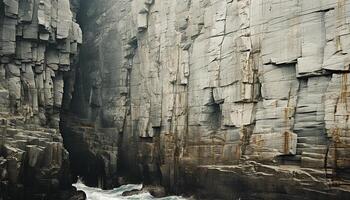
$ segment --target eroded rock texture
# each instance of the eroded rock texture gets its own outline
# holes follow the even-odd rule
[[[63,140],[58,128],[59,122],[59,114],[63,96],[64,84],[63,78],[70,67],[78,53],[78,46],[82,41],[82,33],[80,27],[75,21],[75,6],[68,0],[0,0],[0,118],[1,122],[0,149],[0,199],[61,199],[60,191],[64,190],[71,191],[71,186],[68,153],[63,146]],[[69,196],[62,196],[62,199],[69,199]]]
[[[89,182],[107,187],[117,183],[117,177],[126,175],[142,178],[147,183],[162,184],[178,192],[189,188],[203,195],[229,199],[234,197],[254,198],[321,199],[349,197],[349,171],[350,163],[349,150],[350,80],[349,73],[350,1],[343,0],[134,0],[90,0],[82,2],[79,18],[84,34],[84,43],[75,75],[76,82],[72,100],[64,101],[66,111],[62,118],[62,124],[65,140],[70,141],[69,149],[76,158],[72,168],[81,169],[80,163],[85,160],[87,168],[75,174],[84,177]],[[83,143],[84,151],[76,146],[79,142]],[[95,175],[89,178],[88,173]],[[63,31],[57,37],[64,35]]]

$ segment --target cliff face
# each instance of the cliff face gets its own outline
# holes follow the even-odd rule
[[[71,192],[71,182],[69,166],[68,152],[64,149],[62,137],[59,131],[59,115],[63,94],[64,83],[63,78],[68,72],[78,53],[78,46],[82,41],[82,33],[78,24],[74,22],[75,16],[75,3],[68,0],[0,0],[0,117],[1,121],[0,152],[0,199],[61,199],[70,198],[59,193],[64,190]]]
[[[71,152],[79,152],[76,142],[85,137],[86,156],[100,164],[90,164],[91,169],[99,169],[94,179],[106,187],[117,182],[117,177],[128,175],[140,178],[149,183],[160,183],[177,192],[191,186],[200,194],[230,199],[234,197],[297,198],[328,198],[333,195],[339,197],[348,195],[349,143],[349,66],[349,2],[330,0],[317,1],[233,0],[133,0],[108,0],[98,1],[90,0],[83,3],[80,18],[84,39],[76,76],[77,80],[70,109],[62,119],[66,122],[64,136],[71,141]],[[72,163],[78,170],[82,167],[77,163]],[[87,171],[82,175],[89,179]]]
[[[239,198],[248,199],[324,199],[349,197],[350,161],[349,153],[350,57],[349,0],[169,0],[88,0],[78,1],[58,0],[2,0],[0,6],[1,104],[3,123],[0,164],[2,188],[28,188],[28,173],[38,181],[38,188],[46,188],[39,184],[65,187],[70,183],[65,172],[68,159],[58,129],[58,124],[69,154],[73,176],[80,176],[87,184],[108,188],[125,182],[123,177],[144,181],[148,184],[161,184],[174,192],[195,192],[201,199],[212,197],[227,199]],[[77,48],[82,43],[79,54]]]

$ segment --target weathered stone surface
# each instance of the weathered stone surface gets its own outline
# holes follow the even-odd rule
[[[329,198],[334,199],[339,199],[348,198],[348,194],[340,187],[330,185],[325,182],[323,170],[306,170],[291,166],[278,166],[266,165],[250,161],[243,164],[233,166],[213,165],[200,166],[195,174],[196,179],[192,179],[194,184],[200,185],[199,199],[235,199],[239,198],[244,199],[278,199],[282,198],[289,199],[325,199]],[[312,182],[313,186],[308,185]]]
[[[219,198],[229,199],[236,198],[294,199],[299,198],[327,199],[332,198],[344,199],[349,198],[350,137],[349,133],[350,99],[350,58],[349,1],[345,0],[166,0],[39,0],[0,0],[0,119],[1,129],[0,158],[0,190],[0,198],[25,199],[24,195],[42,195],[46,198],[58,200],[58,196],[48,196],[48,184],[56,194],[61,186],[68,190],[66,200],[73,191],[69,187],[67,154],[58,131],[59,125],[71,156],[73,176],[80,176],[87,184],[108,188],[118,184],[118,178],[125,176],[142,179],[147,184],[161,184],[173,191],[179,192],[198,185],[209,190],[198,192],[203,195],[220,194]],[[85,199],[84,195],[78,193],[73,199]]]
[[[83,1],[79,24],[83,27],[84,39],[76,72],[76,88],[69,87],[64,91],[63,104],[66,113],[62,116],[65,139],[71,140],[70,149],[77,158],[80,152],[73,145],[82,138],[88,144],[84,152],[106,168],[108,172],[93,175],[101,178],[104,186],[108,187],[116,183],[108,179],[108,173],[111,177],[129,175],[142,178],[147,183],[161,184],[176,191],[189,187],[199,165],[209,165],[215,168],[219,165],[229,166],[230,170],[220,166],[220,173],[213,172],[213,176],[224,174],[231,178],[213,181],[221,186],[228,181],[233,181],[238,171],[244,173],[240,179],[247,183],[243,196],[256,192],[254,197],[267,198],[302,198],[303,192],[322,198],[335,197],[340,198],[349,196],[349,190],[346,186],[349,173],[349,142],[348,125],[349,81],[347,77],[349,69],[349,49],[348,35],[349,1],[324,0],[320,1],[238,0],[219,1],[213,0],[201,1],[197,0],[111,1]],[[63,50],[71,49],[71,54],[75,54],[75,43],[81,44],[81,35],[74,22],[69,46],[65,42],[57,56],[53,56],[49,66],[54,70],[68,63],[60,57]],[[276,175],[284,178],[268,188],[268,194],[263,194],[264,181],[255,180],[255,175],[261,175],[261,180]],[[323,187],[337,178],[341,179],[339,186],[331,185],[328,191]],[[61,29],[59,38],[66,39],[65,29]],[[320,170],[327,170],[327,178],[321,178]],[[102,144],[108,139],[104,149],[91,144]],[[81,130],[76,130],[82,123],[88,125]],[[266,169],[251,172],[254,167]],[[252,160],[262,162],[255,164],[248,164]],[[248,167],[242,167],[237,163],[246,163]],[[88,180],[88,174],[85,170],[82,174]],[[117,154],[118,162],[114,161],[115,156],[105,156]],[[307,189],[300,189],[307,181]],[[287,183],[284,189],[277,187]],[[229,200],[233,197],[220,196]],[[116,144],[117,149],[109,150]],[[210,180],[203,178],[203,183]]]
[[[68,0],[58,0],[57,7],[57,39],[63,39],[68,38],[69,34],[69,31],[72,25],[72,13],[70,9],[70,1]]]
[[[56,39],[72,38],[72,42],[81,44],[82,36],[79,24],[72,26],[73,20],[69,1],[64,1],[64,6],[58,6],[57,0],[0,0],[0,69],[1,73],[0,90],[0,199],[67,199],[77,191],[71,191],[71,182],[68,153],[63,146],[63,140],[58,129],[59,119],[59,113],[63,96],[64,83],[63,78],[64,72],[59,72],[58,64],[69,66],[74,58],[70,53],[77,54],[78,44],[72,53],[61,48]],[[58,30],[54,22],[57,22],[57,12],[59,13],[62,20]],[[68,194],[68,198],[60,197],[63,190]]]
[[[293,133],[287,132],[283,133],[275,133],[257,134],[253,134],[250,140],[250,145],[256,155],[251,155],[259,158],[256,159],[265,159],[264,156],[271,160],[270,155],[272,158],[281,155],[294,155],[296,154],[297,144],[297,135]]]

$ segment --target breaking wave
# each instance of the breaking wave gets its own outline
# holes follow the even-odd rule
[[[130,196],[122,196],[122,193],[128,191],[135,190],[140,190],[142,187],[142,185],[132,184],[124,185],[120,187],[112,189],[113,190],[103,190],[99,188],[97,188],[89,187],[85,185],[80,181],[77,181],[79,182],[73,185],[79,190],[81,190],[85,192],[87,196],[87,200],[186,200],[185,198],[178,196],[172,196],[160,198],[156,198],[151,195],[151,194],[147,192]]]

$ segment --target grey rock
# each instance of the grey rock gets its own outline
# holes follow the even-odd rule
[[[89,1],[80,9],[84,38],[77,67],[75,87],[67,95],[63,126],[67,130],[63,137],[75,141],[68,147],[74,157],[79,157],[75,143],[83,138],[88,147],[83,152],[87,155],[94,154],[95,160],[103,156],[103,167],[108,169],[109,176],[100,171],[95,175],[99,181],[92,184],[110,187],[110,183],[117,184],[114,178],[118,174],[132,174],[150,184],[162,184],[169,189],[186,190],[190,187],[208,183],[203,193],[220,192],[222,199],[245,197],[253,199],[303,198],[300,194],[306,194],[311,198],[349,197],[349,191],[346,187],[348,173],[345,169],[349,167],[348,110],[346,106],[349,102],[348,93],[349,49],[347,21],[349,7],[346,1],[324,0],[280,1],[276,0],[178,1],[165,0],[159,1],[136,0],[132,1]],[[324,195],[329,177],[338,175],[343,179],[340,187],[334,187]],[[238,177],[247,189],[241,188],[235,197],[229,189],[237,186],[230,184]],[[73,38],[69,38],[71,53],[75,51],[75,42],[79,44],[73,25]],[[110,152],[119,156],[118,165],[128,168],[114,168],[116,161],[105,158]],[[200,183],[195,181],[197,172],[203,170]],[[118,153],[107,151],[113,145],[117,146]],[[271,181],[265,189],[264,180],[271,176]],[[83,171],[80,175],[88,179],[88,172]],[[203,175],[209,171],[212,175],[212,179]],[[79,163],[73,161],[72,165],[79,169]],[[105,144],[103,149],[93,144]],[[78,130],[81,123],[87,126]],[[277,181],[273,176],[284,177]],[[255,196],[248,191],[257,191]],[[64,46],[60,50],[69,51]],[[115,134],[110,135],[111,129]]]
[[[20,1],[19,2],[19,18],[21,22],[31,22],[33,19],[34,0],[22,0]]]
[[[88,1],[68,0],[3,0],[0,5],[0,119],[3,136],[0,145],[10,156],[0,155],[0,177],[17,188],[29,187],[22,184],[22,166],[28,166],[38,183],[44,182],[56,190],[70,184],[68,169],[68,154],[63,145],[58,126],[71,157],[73,176],[80,176],[88,185],[109,188],[115,187],[123,176],[142,179],[145,184],[160,185],[177,192],[196,191],[200,198],[207,195],[225,199],[239,198],[254,199],[296,199],[300,198],[319,199],[349,199],[349,126],[350,50],[348,21],[350,17],[348,1],[342,0],[267,0],[200,0],[117,0],[92,0]],[[85,197],[76,193],[78,199]]]
[[[57,9],[57,39],[64,39],[68,37],[69,35],[69,31],[71,27],[72,23],[72,16],[73,18],[70,8],[70,4],[69,0],[58,0]]]
[[[75,24],[71,32],[73,20],[70,1],[44,0],[2,0],[0,4],[0,128],[0,191],[0,199],[35,199],[40,196],[51,199],[60,199],[60,193],[70,187],[72,181],[70,176],[68,152],[63,148],[63,140],[58,130],[59,112],[63,96],[63,72],[57,72],[60,64],[65,66],[65,71],[70,70],[71,59],[74,59],[82,42],[82,34],[79,25]],[[57,40],[67,37],[68,46]],[[74,49],[70,47],[70,37],[75,44]],[[69,192],[66,200],[73,196],[75,192]],[[85,197],[77,194],[76,198],[85,199]],[[56,39],[56,30],[59,34]]]
[[[3,0],[3,1],[5,8],[5,16],[10,17],[16,18],[18,14],[18,9],[19,7],[18,0]]]

